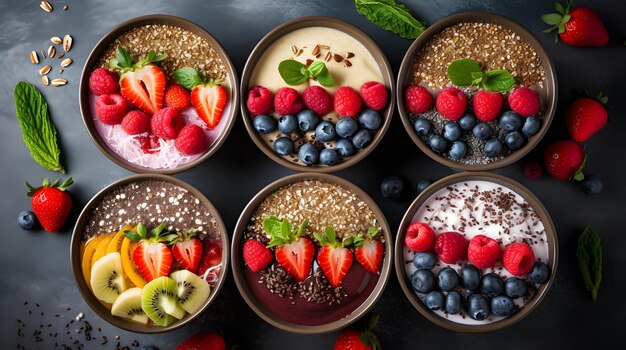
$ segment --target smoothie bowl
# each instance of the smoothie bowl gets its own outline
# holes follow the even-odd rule
[[[389,125],[394,109],[394,81],[391,69],[382,51],[367,35],[352,25],[332,17],[303,17],[286,23],[276,28],[262,38],[248,58],[242,76],[241,92],[242,96],[241,109],[246,129],[255,143],[266,155],[279,164],[297,171],[328,172],[341,170],[357,163],[373,150],[383,137]]]
[[[81,112],[84,124],[95,144],[109,159],[131,171],[139,173],[175,173],[189,169],[205,160],[215,153],[225,141],[234,123],[237,110],[238,97],[236,72],[225,51],[213,36],[196,24],[178,17],[163,15],[148,15],[129,20],[115,27],[98,42],[90,54],[83,70],[79,93]]]
[[[556,233],[549,214],[537,198],[520,184],[503,176],[487,173],[463,173],[449,176],[434,183],[416,198],[401,221],[396,241],[395,267],[402,289],[409,300],[423,316],[442,327],[459,332],[488,332],[511,326],[525,317],[536,308],[547,294],[556,273],[558,258],[558,245]]]
[[[183,181],[164,175],[136,175],[122,179],[106,187],[94,196],[81,212],[73,232],[71,244],[71,260],[74,277],[84,299],[97,314],[108,322],[125,330],[142,333],[157,333],[171,330],[188,323],[209,307],[218,294],[225,279],[228,262],[228,238],[226,229],[216,209],[202,193]]]
[[[521,25],[505,17],[489,13],[471,12],[453,15],[438,21],[417,38],[406,53],[399,71],[397,87],[398,108],[405,128],[417,146],[434,160],[449,167],[466,171],[483,171],[497,169],[519,160],[537,145],[550,126],[556,109],[557,93],[556,73],[551,60],[536,37]]]
[[[381,211],[368,195],[348,181],[326,174],[304,173],[283,178],[265,187],[247,205],[237,223],[231,249],[233,274],[238,288],[247,303],[259,316],[272,325],[290,332],[306,334],[325,333],[347,326],[368,312],[383,292],[391,267],[391,237],[388,225]]]

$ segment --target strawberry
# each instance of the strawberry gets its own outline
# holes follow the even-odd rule
[[[584,142],[604,127],[608,118],[608,114],[604,106],[609,99],[600,92],[596,99],[585,97],[574,100],[568,107],[566,111],[566,120],[567,128],[572,138],[578,142]]]
[[[125,99],[148,114],[152,116],[155,112],[163,107],[164,94],[166,86],[166,76],[160,68],[152,63],[166,59],[165,55],[156,54],[154,50],[150,50],[146,57],[135,63],[129,54],[125,49],[118,45],[116,50],[117,54],[117,59],[109,61],[110,66],[115,69],[122,69],[122,73],[120,81],[121,92]]]
[[[175,234],[164,230],[166,224],[161,224],[148,232],[146,227],[141,223],[137,225],[136,231],[124,231],[125,236],[132,241],[139,243],[136,248],[133,254],[133,260],[139,271],[148,283],[157,277],[168,276],[172,262],[172,253],[166,244],[170,243],[179,237]]]
[[[191,106],[190,94],[188,90],[181,86],[177,84],[171,84],[165,91],[165,106],[176,108],[179,112]]]
[[[204,275],[207,271],[216,266],[220,265],[222,261],[222,247],[217,243],[209,239],[204,239],[203,242],[204,247],[203,249],[203,253],[198,270],[198,275]]]
[[[250,239],[243,243],[243,256],[244,260],[248,266],[252,271],[256,272],[260,271],[264,269],[272,263],[274,258],[271,250],[265,246],[262,242],[254,239]]]
[[[191,103],[201,119],[205,122],[207,126],[211,129],[218,125],[227,101],[227,97],[226,90],[220,85],[218,80],[207,80],[203,78],[197,70],[189,67],[185,67],[177,70],[172,74],[178,83],[187,89],[191,90]]]
[[[353,329],[346,329],[342,330],[335,343],[333,349],[336,350],[377,350],[381,349],[381,345],[374,331],[374,329],[378,321],[379,317],[378,315],[371,316],[366,329],[362,331],[358,331]]]
[[[72,200],[70,194],[65,191],[73,182],[73,179],[70,177],[61,184],[59,179],[52,183],[45,177],[42,187],[33,187],[27,182],[26,184],[29,189],[28,196],[31,196],[31,206],[37,218],[45,230],[49,232],[57,232],[61,229],[71,210],[72,206]]]
[[[285,220],[281,220],[275,217],[270,217],[263,220],[264,230],[270,235],[271,239],[267,247],[271,248],[275,247],[275,257],[279,264],[292,276],[298,281],[303,281],[309,276],[315,251],[315,248],[312,241],[306,237],[301,237],[308,224],[306,219],[294,233],[291,223]]]
[[[176,347],[176,350],[225,350],[226,348],[225,341],[221,335],[215,332],[199,332],[184,341]]]
[[[376,238],[380,232],[380,228],[372,226],[368,231],[367,236],[357,235],[352,238],[352,243],[355,247],[355,255],[356,259],[364,268],[368,272],[376,274],[378,271],[384,255],[384,247],[382,242]]]
[[[186,234],[181,234],[177,239],[173,241],[172,252],[174,259],[182,265],[186,269],[191,272],[196,273],[202,257],[203,245],[200,239],[196,238],[192,229]]]
[[[560,36],[562,41],[569,45],[578,47],[591,46],[604,46],[608,43],[609,37],[606,29],[596,12],[589,8],[584,6],[578,6],[572,9],[572,2],[568,0],[565,7],[559,3],[555,3],[555,7],[558,13],[546,14],[540,17],[544,22],[552,26],[543,32],[548,33],[555,31],[559,34],[555,39],[556,42]]]
[[[586,159],[585,152],[580,144],[571,140],[565,140],[563,141],[556,141],[547,146],[544,155],[544,159],[547,172],[554,178],[561,181],[571,179],[578,181],[584,180],[584,175],[582,172]]]
[[[347,239],[341,242],[337,241],[336,232],[332,227],[328,226],[325,229],[325,234],[316,234],[314,235],[316,239],[322,247],[318,250],[317,260],[331,286],[336,288],[340,286],[342,281],[352,265],[354,257],[351,251],[346,247],[349,243]]]

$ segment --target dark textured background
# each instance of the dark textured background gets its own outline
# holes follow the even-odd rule
[[[73,221],[84,204],[103,186],[130,174],[107,159],[92,143],[81,122],[78,104],[78,83],[83,63],[98,39],[114,25],[132,17],[153,13],[166,13],[190,19],[211,32],[223,45],[240,73],[251,49],[265,33],[287,20],[309,15],[327,15],[341,18],[360,27],[376,41],[386,53],[395,73],[410,42],[384,31],[356,13],[352,1],[291,0],[153,1],[71,1],[51,0],[56,11],[45,14],[36,1],[4,0],[0,1],[0,139],[2,191],[0,206],[2,248],[0,254],[1,348],[13,349],[19,341],[32,349],[51,349],[54,342],[34,344],[27,339],[43,323],[43,334],[59,332],[59,342],[69,340],[64,324],[80,311],[111,340],[102,348],[93,340],[86,349],[112,349],[117,334],[125,346],[134,339],[168,350],[201,328],[223,331],[229,345],[238,344],[248,349],[330,349],[337,334],[301,336],[274,329],[259,318],[243,302],[230,276],[215,303],[193,324],[163,335],[139,335],[125,332],[106,324],[87,307],[75,287],[69,265],[69,245]],[[428,322],[405,299],[394,274],[375,310],[383,316],[377,331],[385,349],[450,348],[587,348],[593,345],[615,343],[622,320],[626,318],[624,266],[626,185],[620,172],[625,162],[623,142],[625,113],[626,49],[621,43],[625,39],[626,23],[623,19],[626,4],[622,1],[585,1],[597,10],[610,32],[611,44],[602,48],[576,48],[554,43],[551,36],[540,33],[544,26],[538,16],[552,10],[552,1],[404,1],[416,16],[430,24],[452,13],[474,10],[499,13],[522,23],[540,38],[555,63],[559,81],[559,109],[546,139],[525,160],[539,157],[548,141],[567,137],[563,115],[573,89],[603,90],[611,99],[610,121],[605,129],[586,143],[588,155],[587,171],[603,178],[606,189],[598,196],[587,196],[578,185],[545,178],[535,183],[522,177],[521,162],[498,171],[523,183],[539,196],[551,214],[559,233],[560,255],[558,274],[549,295],[531,315],[513,327],[488,335],[455,334]],[[28,232],[19,229],[15,220],[19,211],[30,208],[24,180],[37,183],[44,177],[59,177],[37,165],[30,157],[20,135],[13,105],[12,88],[22,79],[36,84],[46,97],[53,120],[59,131],[65,166],[77,183],[70,189],[76,206],[62,233]],[[239,120],[220,152],[198,167],[177,176],[202,190],[220,211],[228,229],[232,230],[241,210],[252,196],[269,182],[292,173],[269,160],[250,140]],[[357,184],[373,196],[395,230],[410,201],[390,202],[379,195],[379,182],[385,175],[402,174],[414,188],[420,178],[438,179],[453,172],[423,155],[407,136],[397,114],[385,138],[365,161],[337,174]],[[598,302],[592,303],[581,282],[575,256],[576,238],[586,224],[592,224],[602,235],[604,251],[604,274]],[[28,51],[48,48],[50,36],[70,33],[76,41],[69,56],[75,61],[63,74],[70,84],[60,88],[42,88],[36,66],[29,63]],[[27,341],[18,339],[16,317],[26,323]],[[62,4],[69,4],[69,11],[62,12]]]

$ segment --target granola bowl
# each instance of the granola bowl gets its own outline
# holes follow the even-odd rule
[[[224,49],[210,33],[196,24],[180,17],[158,14],[133,18],[118,25],[102,37],[90,53],[82,72],[79,95],[81,113],[84,125],[93,141],[103,154],[117,164],[135,173],[154,173],[171,174],[188,170],[209,158],[223,145],[235,121],[238,103],[238,81],[236,71]]]
[[[395,269],[402,289],[412,305],[428,320],[440,326],[456,332],[479,333],[496,331],[516,324],[535,310],[546,296],[555,279],[558,262],[558,239],[550,215],[536,196],[522,185],[504,176],[483,172],[469,173],[465,172],[448,176],[432,184],[414,200],[401,221],[395,242]],[[428,231],[434,239],[427,244]]]
[[[414,143],[432,159],[451,168],[466,171],[489,171],[509,165],[519,160],[539,144],[549,127],[555,114],[558,90],[556,72],[552,61],[537,38],[528,30],[513,20],[496,14],[483,12],[467,12],[453,15],[440,20],[431,26],[413,42],[404,56],[397,78],[397,103],[403,125]],[[486,88],[489,78],[484,78],[485,85],[476,86],[471,78],[461,86],[452,83],[448,70],[452,62],[468,59],[475,61],[478,76],[483,77],[503,70],[510,73],[510,84],[495,90],[482,91],[495,88],[493,84]],[[446,102],[453,98],[457,109],[445,109]],[[412,103],[406,103],[409,95]],[[457,75],[456,82],[462,81]]]
[[[280,179],[262,189],[247,205],[238,220],[231,245],[232,269],[236,284],[245,301],[259,317],[276,327],[293,333],[308,334],[327,333],[347,326],[362,317],[372,308],[384,291],[391,269],[392,238],[386,219],[376,204],[365,192],[346,180],[326,174],[302,173]]]
[[[189,323],[208,308],[215,301],[226,278],[229,260],[228,239],[226,228],[217,210],[200,191],[183,181],[166,175],[156,174],[143,174],[123,178],[103,188],[85,206],[79,216],[73,231],[70,248],[70,258],[74,279],[81,295],[94,312],[112,325],[128,331],[140,333],[160,333],[170,331]]]

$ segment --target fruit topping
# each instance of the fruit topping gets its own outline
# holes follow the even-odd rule
[[[337,89],[335,93],[333,103],[335,111],[341,116],[346,117],[355,117],[360,110],[362,106],[362,102],[360,97],[356,91],[350,87],[344,86]]]
[[[535,261],[535,256],[531,247],[524,243],[514,243],[505,247],[502,257],[502,261],[504,266],[508,272],[515,276],[527,275],[533,268]]]
[[[439,271],[437,277],[437,284],[440,290],[445,292],[449,292],[453,290],[457,287],[459,278],[458,275],[454,269],[450,267],[445,267]]]
[[[93,293],[96,298],[104,302],[109,303],[115,302],[119,295],[126,289],[126,285],[122,268],[120,254],[116,252],[112,252],[95,261],[91,270],[90,284]]]
[[[460,118],[464,115],[467,103],[467,98],[465,94],[461,91],[453,87],[445,87],[439,94],[436,99],[436,106],[437,112],[445,118],[451,120],[456,120]]]
[[[255,272],[261,271],[267,267],[273,262],[274,258],[271,250],[258,240],[251,239],[244,242],[243,247],[243,258],[245,262],[250,269]]]
[[[181,128],[175,140],[175,146],[178,151],[185,155],[193,155],[201,153],[208,149],[209,143],[208,139],[202,128],[195,124],[188,124]]]
[[[470,264],[468,264],[461,267],[459,271],[461,285],[467,290],[471,291],[476,290],[480,286],[481,278],[481,272],[478,268]]]
[[[491,306],[491,311],[495,316],[502,317],[507,317],[511,315],[514,311],[515,305],[513,301],[510,297],[503,295],[499,295],[492,298],[490,308]]]
[[[485,274],[481,279],[480,288],[481,292],[489,297],[493,297],[498,295],[502,293],[504,289],[504,284],[501,277],[497,274],[493,272]]]
[[[225,107],[228,99],[226,91],[221,85],[219,80],[206,79],[200,75],[198,71],[189,67],[185,67],[174,71],[173,75],[178,84],[191,91],[191,103],[199,116],[206,124],[209,129],[216,127],[221,119]]]
[[[377,237],[380,233],[382,229],[373,226],[369,228],[367,233],[365,236],[359,235],[352,237],[350,244],[355,247],[354,253],[357,261],[363,266],[365,270],[371,273],[377,273],[384,257],[384,245]]]
[[[411,278],[412,286],[415,291],[419,293],[428,293],[434,289],[436,284],[436,278],[432,271],[424,269],[419,269],[412,274]]]
[[[378,111],[382,110],[386,106],[388,98],[388,94],[387,89],[385,85],[381,83],[373,81],[363,83],[360,89],[360,95],[363,102],[367,107],[373,110]]]
[[[424,299],[424,303],[429,309],[434,311],[443,309],[444,305],[445,298],[441,292],[436,290],[430,292],[426,295]]]
[[[424,252],[431,251],[435,242],[435,234],[432,228],[428,224],[420,222],[411,223],[407,229],[405,236],[405,244],[407,247],[415,252]]]
[[[359,113],[357,118],[360,126],[366,129],[374,131],[378,129],[382,123],[382,118],[381,114],[377,111],[369,108],[365,108]]]
[[[528,87],[523,86],[514,90],[509,94],[508,98],[508,102],[511,109],[520,115],[524,117],[529,117],[537,114],[540,110],[540,99],[538,93]]]
[[[174,108],[181,111],[191,106],[191,99],[189,91],[183,87],[177,84],[172,84],[166,88],[165,93],[165,106]]]
[[[418,114],[423,113],[429,110],[433,103],[433,99],[431,95],[426,88],[418,85],[412,85],[407,87],[405,93],[405,101],[406,107],[409,113],[414,114]]]
[[[141,298],[141,305],[142,309],[155,324],[166,327],[173,323],[177,320],[182,318],[185,314],[185,310],[181,308],[178,302],[177,292],[178,288],[176,282],[172,279],[165,276],[161,276],[151,281],[144,286]]]
[[[151,129],[153,134],[158,137],[168,140],[175,139],[182,128],[185,125],[182,117],[176,109],[171,107],[165,107],[165,108],[158,110],[153,116],[151,120]]]
[[[134,287],[126,290],[117,297],[113,303],[111,310],[112,315],[128,319],[141,324],[148,324],[149,319],[145,312],[141,309],[141,304],[142,288]]]
[[[305,220],[295,231],[290,222],[274,217],[268,217],[263,220],[263,227],[266,233],[270,235],[271,239],[267,247],[275,249],[275,256],[279,264],[292,276],[298,281],[303,281],[309,276],[313,260],[315,249],[312,241],[302,235],[308,224],[308,220]]]
[[[340,286],[346,274],[352,265],[354,257],[351,251],[344,245],[344,241],[338,241],[335,230],[331,227],[327,226],[324,234],[315,233],[314,235],[321,247],[318,252],[317,257],[317,262],[323,271],[331,286],[336,288]]]
[[[125,236],[138,244],[133,254],[133,260],[139,271],[148,283],[159,276],[168,276],[172,261],[172,253],[166,245],[178,238],[177,234],[168,232],[165,228],[165,224],[161,224],[149,231],[144,225],[140,223],[135,230],[128,230],[124,232]]]
[[[275,119],[271,116],[266,114],[261,114],[254,117],[253,122],[253,126],[258,133],[265,134],[275,131],[277,127],[277,123]]]
[[[170,275],[171,279],[176,282],[177,290],[175,294],[178,298],[178,303],[180,307],[190,314],[194,313],[200,309],[207,299],[210,293],[210,287],[208,283],[194,273],[187,270],[178,270]]]
[[[470,241],[468,247],[468,259],[472,264],[481,269],[485,269],[494,266],[500,254],[500,248],[497,242],[493,239],[484,235],[475,235]]]
[[[210,282],[218,277],[221,270],[220,268],[222,261],[222,246],[218,242],[207,239],[203,239],[203,255],[201,259],[200,266],[198,270],[198,275],[202,276],[206,280]]]
[[[273,101],[271,92],[267,88],[260,86],[253,86],[248,93],[248,98],[246,102],[246,105],[250,113],[254,116],[268,113],[272,110]]]
[[[297,114],[303,107],[303,103],[300,96],[296,90],[292,88],[284,87],[279,89],[276,93],[274,97],[274,110],[280,115]]]
[[[124,97],[118,94],[110,94],[106,95],[100,95],[96,100],[95,109],[96,107],[96,115],[101,122],[108,125],[115,125],[121,123],[127,111],[127,103]]]
[[[121,123],[122,127],[127,134],[132,135],[136,135],[146,133],[151,131],[151,120],[149,116],[143,112],[136,110],[132,110],[125,115]]]
[[[416,269],[423,269],[432,270],[435,266],[437,262],[437,257],[433,253],[427,252],[419,252],[414,255],[412,262]]]
[[[528,287],[525,281],[519,278],[515,277],[509,277],[504,283],[504,289],[506,295],[513,299],[517,299],[522,297],[526,295],[528,291]]]
[[[434,248],[434,252],[438,255],[439,259],[448,264],[452,264],[465,257],[467,250],[467,243],[464,237],[459,232],[445,232],[440,234],[436,238]]]
[[[315,86],[310,86],[305,89],[302,94],[302,100],[305,107],[311,110],[320,116],[324,116],[332,110],[333,106],[333,101],[331,95],[323,88],[319,86],[313,85]]]
[[[203,246],[201,240],[196,237],[196,233],[191,229],[188,233],[179,233],[177,238],[170,242],[174,244],[171,247],[173,257],[177,262],[181,264],[183,268],[193,273],[196,273],[202,256]]]
[[[543,262],[538,261],[534,264],[532,269],[528,275],[528,280],[534,283],[541,284],[547,281],[550,276],[550,268]]]
[[[41,187],[34,187],[27,183],[26,184],[29,189],[28,196],[31,196],[31,207],[38,220],[44,229],[49,232],[57,232],[61,229],[71,210],[72,206],[72,199],[70,195],[66,190],[73,182],[73,179],[70,177],[61,184],[59,179],[52,183],[46,178],[45,178]]]
[[[492,92],[481,90],[474,95],[472,100],[473,108],[476,118],[484,122],[488,122],[494,120],[499,114],[502,107],[502,103],[503,99],[501,94],[497,92]]]
[[[119,90],[119,76],[115,73],[108,70],[104,68],[97,68],[90,74],[89,83],[89,88],[91,93],[98,96],[100,95],[117,93]]]

